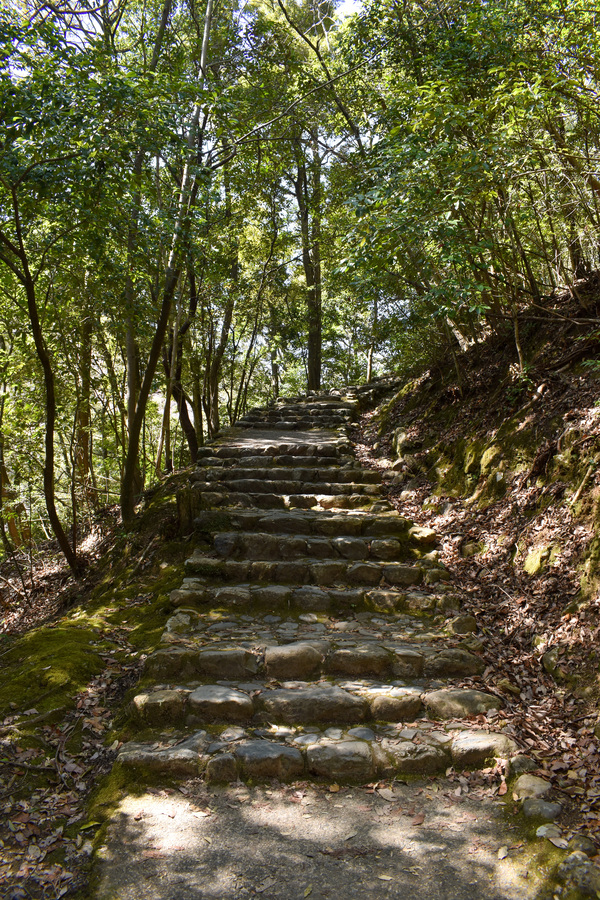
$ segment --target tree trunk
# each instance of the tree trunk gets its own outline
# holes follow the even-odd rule
[[[43,370],[45,390],[45,454],[43,474],[44,495],[50,523],[54,534],[71,570],[76,574],[81,573],[81,565],[66,536],[56,509],[55,498],[55,481],[54,438],[56,415],[56,399],[54,375],[50,356],[45,343],[40,322],[35,293],[35,284],[28,267],[26,259],[23,259],[27,305],[37,355]]]
[[[321,236],[320,222],[321,212],[321,163],[315,134],[311,136],[312,152],[312,159],[309,172],[307,168],[306,157],[299,139],[296,143],[297,157],[297,178],[293,181],[298,208],[302,245],[302,259],[307,289],[307,311],[308,325],[307,348],[308,353],[307,372],[307,386],[309,391],[319,391],[321,384],[322,354],[322,300],[320,244]]]
[[[195,197],[193,169],[196,162],[197,152],[196,146],[201,108],[197,103],[193,113],[189,131],[186,161],[182,175],[177,214],[172,233],[169,256],[163,285],[161,307],[153,340],[130,429],[121,488],[121,511],[124,524],[129,524],[134,517],[136,499],[135,486],[135,472],[138,460],[140,438],[148,399],[167,330],[172,304],[186,253],[189,238],[191,206]],[[204,84],[204,74],[206,70],[208,47],[213,5],[213,0],[207,0],[200,67],[202,74],[200,89]]]

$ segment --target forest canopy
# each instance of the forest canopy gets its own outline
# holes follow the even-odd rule
[[[119,501],[124,521],[131,521],[140,492],[164,472],[195,461],[199,446],[254,404],[288,394],[368,380],[378,372],[427,368],[438,356],[497,331],[515,343],[516,377],[527,377],[518,326],[524,310],[543,312],[553,292],[576,284],[598,268],[600,209],[599,2],[589,0],[367,0],[356,14],[341,18],[326,0],[97,0],[9,0],[0,11],[0,534],[5,549],[52,532],[74,571],[82,527],[103,507]]]

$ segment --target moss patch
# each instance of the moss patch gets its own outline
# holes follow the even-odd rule
[[[35,630],[17,639],[2,661],[0,685],[0,716],[6,716],[12,712],[35,708],[41,713],[52,710],[69,703],[76,694],[85,688],[89,681],[102,670],[104,665],[100,653],[113,649],[115,645],[102,637],[99,629],[81,626],[64,620],[51,627],[46,626]]]

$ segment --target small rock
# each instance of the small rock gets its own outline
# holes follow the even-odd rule
[[[469,558],[474,556],[481,552],[482,548],[480,544],[475,542],[467,542],[462,545],[461,550],[461,555],[466,558]]]
[[[564,670],[560,667],[559,663],[561,656],[561,651],[559,647],[554,647],[542,655],[542,665],[545,671],[557,680],[564,678]]]
[[[414,526],[409,529],[409,536],[416,544],[427,546],[437,543],[438,536],[435,530],[427,527]]]
[[[475,618],[470,615],[460,615],[450,620],[447,626],[449,631],[454,634],[463,634],[472,633],[477,631],[477,623]]]
[[[518,754],[511,758],[509,766],[511,775],[518,775],[536,770],[538,768],[538,764],[530,758],[522,754]]]
[[[560,803],[553,802],[544,800],[540,798],[526,798],[523,802],[523,814],[528,818],[540,818],[549,821],[553,821],[560,815],[562,808]]]
[[[540,777],[528,774],[523,774],[516,781],[513,791],[517,795],[517,799],[523,800],[529,798],[540,798],[548,794],[551,789],[551,785],[544,779]]]
[[[536,836],[539,837],[550,839],[560,838],[562,835],[562,831],[560,827],[554,824],[548,824],[539,826],[536,831]]]
[[[371,741],[375,740],[376,735],[369,727],[359,726],[348,730],[348,735],[364,741]]]
[[[226,729],[222,732],[220,736],[222,741],[235,741],[240,740],[246,736],[246,732],[243,728],[239,727],[231,727]]]
[[[576,851],[585,853],[590,858],[594,857],[598,853],[595,843],[590,838],[585,835],[581,835],[577,834],[572,837],[568,843],[568,847],[571,852],[575,852]]]

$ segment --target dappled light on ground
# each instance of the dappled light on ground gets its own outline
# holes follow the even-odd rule
[[[304,785],[216,788],[193,782],[182,786],[186,794],[165,790],[124,798],[114,818],[99,870],[101,900],[132,900],[141,896],[150,900],[191,900],[261,896],[275,900],[294,898],[337,898],[398,897],[415,892],[426,900],[475,900],[484,897],[494,900],[522,900],[538,896],[544,867],[524,853],[516,827],[502,822],[501,804],[456,798],[453,784],[439,778],[420,786],[399,784],[379,790],[371,788]],[[541,850],[541,840],[532,850]]]

